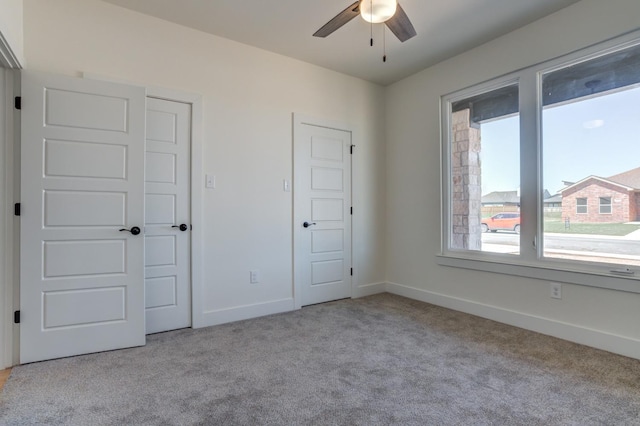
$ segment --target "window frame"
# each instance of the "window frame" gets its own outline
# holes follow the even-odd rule
[[[449,143],[452,139],[452,126],[451,115],[452,105],[457,102],[476,96],[510,86],[515,85],[519,86],[519,80],[515,73],[510,74],[476,86],[456,92],[454,96],[448,97],[447,102],[449,113],[440,114],[443,124],[442,132],[443,138],[448,143],[443,143],[442,153],[444,157],[442,163],[443,178],[442,205],[447,204],[447,209],[441,209],[442,213],[443,234],[442,238],[443,248],[446,246],[449,252],[457,253],[462,251],[450,248],[452,243],[451,234],[445,231],[451,227],[451,218],[449,214],[452,210],[452,205],[453,201],[452,197],[446,197],[445,194],[450,194],[452,189],[451,180],[450,181],[452,167],[451,158],[451,147]],[[497,254],[500,257],[507,258],[509,255]],[[483,256],[481,252],[476,252],[476,256]]]
[[[586,197],[577,197],[576,200],[576,214],[588,214],[588,198]],[[584,207],[584,211],[582,212],[580,211],[580,207]],[[584,200],[584,204],[580,204],[580,200]]]
[[[546,74],[632,47],[640,45],[640,29],[616,38],[540,63],[510,73],[442,96],[440,104],[441,140],[441,249],[435,260],[439,265],[584,285],[636,293],[640,293],[640,267],[632,267],[621,264],[615,264],[544,257],[543,201],[542,162],[542,78]],[[452,103],[506,86],[517,83],[519,92],[521,216],[520,255],[515,255],[451,248],[451,213],[452,209],[451,184],[451,119]]]
[[[613,213],[613,207],[612,209],[613,202],[613,198],[612,196],[606,197],[599,196],[599,214],[602,215],[612,215]],[[608,198],[609,199],[609,203],[607,204],[603,204],[601,200],[606,199]],[[603,212],[602,209],[604,207],[608,207],[609,211],[607,212]]]

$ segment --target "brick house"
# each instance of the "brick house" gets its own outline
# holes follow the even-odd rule
[[[495,191],[488,194],[482,196],[481,203],[483,207],[488,206],[507,206],[520,207],[520,197],[517,191]]]
[[[572,222],[597,223],[620,223],[640,220],[640,167],[606,178],[590,176],[561,190],[562,198],[562,215],[564,219],[568,219]]]

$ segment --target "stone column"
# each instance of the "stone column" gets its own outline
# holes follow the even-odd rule
[[[452,114],[451,152],[452,198],[452,249],[481,250],[481,160],[480,156],[481,150],[481,133],[479,125],[470,122],[470,109],[463,109]]]

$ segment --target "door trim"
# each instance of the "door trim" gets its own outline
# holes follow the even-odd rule
[[[0,164],[2,164],[2,172],[0,172],[0,271],[2,271],[0,290],[0,370],[9,366],[10,354],[10,341],[9,314],[12,308],[9,297],[12,288],[10,284],[11,280],[10,267],[12,258],[8,256],[11,252],[9,218],[9,207],[13,198],[10,189],[10,183],[12,170],[6,168],[13,163],[9,160],[11,155],[10,142],[10,114],[8,110],[8,84],[5,77],[8,73],[4,68],[0,66]]]
[[[292,164],[293,183],[292,196],[292,208],[293,212],[292,219],[292,258],[294,305],[295,309],[300,309],[302,306],[302,284],[299,278],[299,266],[297,265],[296,248],[301,230],[296,224],[300,223],[305,219],[297,216],[296,207],[296,178],[295,174],[296,146],[297,146],[296,139],[301,133],[301,125],[308,125],[322,127],[351,133],[351,142],[352,146],[357,146],[357,136],[355,130],[350,126],[344,123],[313,117],[298,113],[293,113]],[[355,233],[353,223],[353,213],[349,219],[351,222],[351,232],[350,236],[351,240],[350,249],[351,266],[353,269],[353,274],[347,278],[350,280],[351,297],[353,298],[355,293],[355,283],[357,283],[357,269],[354,257],[354,237]],[[350,194],[351,200],[351,207],[355,207],[353,202],[354,198],[354,168],[353,155],[350,156],[351,189]]]
[[[13,313],[19,305],[19,237],[19,218],[13,215],[13,203],[18,202],[20,191],[19,185],[20,179],[20,113],[14,109],[13,104],[14,95],[20,92],[20,78],[18,70],[4,68],[4,78],[0,92],[4,92],[0,99],[0,120],[4,123],[0,127],[0,143],[4,146],[0,150],[0,163],[3,167],[3,176],[0,180],[0,193],[2,197],[0,219],[0,226],[2,230],[0,234],[0,243],[3,251],[0,281],[0,369],[19,364],[19,326],[13,323]]]
[[[19,282],[18,275],[19,243],[14,240],[19,238],[19,233],[14,231],[15,227],[19,225],[19,220],[13,216],[12,203],[16,202],[15,193],[19,194],[19,129],[20,114],[13,109],[13,95],[20,92],[20,80],[18,70],[24,68],[5,35],[0,30],[0,68],[3,68],[4,77],[0,79],[1,86],[0,107],[0,145],[0,163],[3,167],[2,172],[3,176],[0,180],[0,195],[3,200],[0,204],[0,225],[4,232],[0,231],[0,252],[4,252],[3,259],[0,263],[3,267],[0,271],[4,271],[0,277],[0,370],[18,364],[19,331],[18,326],[13,324],[13,312],[19,304]]]
[[[0,32],[0,66],[11,69],[21,69],[22,67],[18,58],[15,53],[11,47],[9,42],[6,38],[5,35]]]
[[[154,86],[150,86],[142,82],[107,76],[91,72],[82,72],[80,76],[84,78],[138,85],[147,88],[147,97],[155,98],[184,103],[191,105],[191,122],[190,177],[191,223],[193,227],[191,234],[191,317],[192,328],[199,328],[209,325],[205,320],[205,314],[203,310],[202,301],[204,297],[204,290],[202,277],[203,262],[202,258],[203,248],[203,208],[204,186],[203,157],[203,102],[202,95],[185,91]]]

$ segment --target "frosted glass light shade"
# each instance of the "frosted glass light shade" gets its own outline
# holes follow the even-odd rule
[[[381,23],[386,21],[392,17],[395,14],[397,6],[397,0],[362,0],[360,3],[360,12],[363,19],[368,22],[375,23]]]

